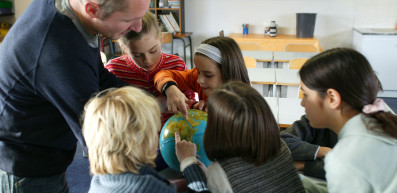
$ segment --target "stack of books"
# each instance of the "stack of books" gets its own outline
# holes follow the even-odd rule
[[[158,15],[165,28],[167,31],[172,33],[176,32],[180,32],[180,28],[177,21],[175,19],[171,12],[168,14],[160,14]]]
[[[179,8],[180,4],[180,1],[178,0],[168,0],[168,6],[171,8]]]

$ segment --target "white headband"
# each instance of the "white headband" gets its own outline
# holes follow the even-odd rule
[[[210,58],[220,64],[221,64],[222,56],[221,58],[221,53],[219,49],[211,45],[207,44],[199,44],[201,45],[197,48],[196,53],[200,53]]]

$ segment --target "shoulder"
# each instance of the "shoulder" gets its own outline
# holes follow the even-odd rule
[[[99,192],[97,191],[106,192],[149,192],[153,191],[155,192],[159,191],[164,192],[175,192],[176,190],[174,186],[165,183],[161,180],[152,175],[148,174],[139,175],[131,173],[122,173],[124,174],[112,175],[94,175],[91,182],[90,192]]]
[[[182,70],[187,70],[185,62],[179,56],[168,54],[162,53],[163,63],[162,62],[161,70],[169,69]]]
[[[208,183],[207,181],[208,187],[208,189],[212,191],[213,192],[225,192],[223,193],[229,192],[233,192],[229,181],[225,172],[221,166],[218,162],[213,162],[208,168],[207,173]]]

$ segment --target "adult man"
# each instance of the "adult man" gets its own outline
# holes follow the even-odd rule
[[[79,119],[83,106],[92,94],[106,88],[126,85],[105,69],[100,59],[97,34],[100,33],[112,39],[117,39],[130,30],[141,31],[141,19],[149,7],[149,0],[34,0],[25,12],[16,22],[3,42],[0,48],[0,178],[1,192],[21,191],[26,192],[69,192],[65,172],[68,165],[72,162],[76,146],[76,137],[83,144]]]

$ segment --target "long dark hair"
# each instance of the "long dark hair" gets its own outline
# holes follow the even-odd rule
[[[383,90],[379,80],[368,61],[361,53],[349,48],[336,48],[328,50],[317,55],[310,59],[304,64],[299,73],[302,81],[309,89],[317,91],[320,96],[325,96],[327,89],[332,88],[338,91],[343,101],[351,107],[359,112],[362,112],[363,107],[368,104],[372,104],[376,99],[379,91]],[[378,125],[387,133],[396,138],[397,138],[397,117],[391,113],[382,111],[368,115],[378,120],[379,124]]]
[[[203,41],[202,43],[212,45],[220,50],[222,59],[220,64],[217,63],[222,73],[222,79],[223,83],[234,80],[237,81],[241,81],[250,85],[250,81],[248,76],[248,72],[245,65],[241,50],[237,43],[232,38],[219,36],[217,37],[213,37]],[[201,55],[206,56],[199,53],[195,53]]]
[[[279,152],[281,147],[280,134],[278,125],[269,106],[263,97],[254,89],[250,85],[237,81],[230,81],[217,89],[209,96],[208,103],[208,120],[204,138],[204,148],[209,159],[214,161],[225,158],[240,157],[247,161],[252,161],[258,166],[275,157]]]

